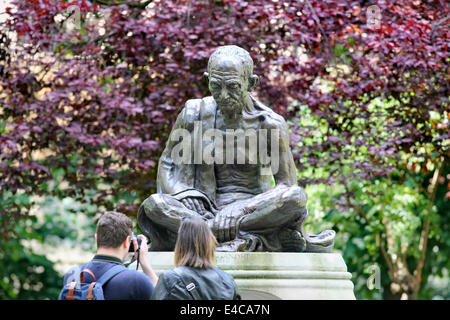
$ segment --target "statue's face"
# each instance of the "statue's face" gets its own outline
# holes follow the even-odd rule
[[[242,63],[232,58],[222,58],[212,64],[209,76],[209,89],[217,104],[223,109],[227,110],[236,109],[236,107],[242,104],[248,92],[248,87],[249,85],[248,80],[244,75],[244,69]]]

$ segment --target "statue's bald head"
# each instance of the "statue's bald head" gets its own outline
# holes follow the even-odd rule
[[[208,73],[211,73],[212,70],[220,64],[227,60],[231,63],[235,64],[237,68],[242,68],[243,74],[246,78],[250,77],[253,73],[253,61],[250,55],[246,50],[235,45],[229,45],[225,46],[222,46],[216,49],[210,57],[208,63]]]

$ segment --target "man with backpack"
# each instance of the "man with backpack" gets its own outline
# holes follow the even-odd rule
[[[147,239],[142,235],[138,235],[141,241],[140,248],[137,239],[133,234],[133,223],[126,215],[116,212],[107,212],[101,216],[97,225],[96,237],[97,247],[97,253],[91,261],[83,265],[71,269],[64,277],[64,287],[59,296],[59,300],[145,300],[150,299],[158,278],[148,261],[148,252]],[[135,249],[139,246],[139,261],[144,273],[128,269],[122,264],[129,252],[129,248],[132,241]]]

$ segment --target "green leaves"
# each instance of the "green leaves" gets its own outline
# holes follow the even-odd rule
[[[330,185],[320,184],[307,186],[305,190],[308,195],[308,207],[310,214],[306,228],[308,232],[321,231],[325,226],[330,227],[337,232],[335,248],[342,252],[348,267],[355,277],[356,294],[358,298],[381,298],[381,292],[370,291],[360,279],[364,274],[364,266],[375,264],[380,266],[386,281],[389,277],[380,249],[379,237],[383,242],[390,257],[406,255],[412,263],[410,267],[414,268],[420,256],[420,237],[424,221],[424,215],[430,204],[429,200],[420,192],[420,188],[413,176],[409,175],[407,179],[398,181],[392,179],[380,178],[369,181],[361,180],[348,181],[347,190],[341,184]],[[430,243],[439,242],[441,250],[448,250],[450,242],[444,244],[450,235],[447,222],[442,218],[448,219],[443,206],[437,205],[431,216],[427,216],[433,226],[429,236]],[[445,255],[444,251],[437,252],[432,256]],[[368,219],[369,223],[359,214],[358,209]],[[359,209],[354,208],[348,204],[348,200]],[[430,259],[430,266],[435,265]],[[386,290],[389,290],[389,281]],[[427,289],[428,294],[433,292]]]
[[[25,218],[18,221],[15,228],[20,237],[0,242],[0,261],[2,261],[0,269],[0,299],[55,299],[57,296],[62,285],[62,279],[58,272],[53,267],[54,263],[44,256],[35,253],[23,244],[23,239],[35,239],[39,241],[44,239],[41,235],[32,231],[32,227],[27,226],[28,222],[35,223],[35,219],[31,218]]]

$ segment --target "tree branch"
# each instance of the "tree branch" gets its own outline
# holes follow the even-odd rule
[[[439,176],[443,167],[443,160],[441,157],[438,161],[437,166],[434,172],[430,186],[432,191],[429,194],[429,203],[424,220],[423,228],[421,234],[419,244],[419,249],[421,253],[414,275],[418,282],[421,283],[421,276],[425,261],[427,247],[427,243],[429,234],[431,220],[431,216],[436,194]]]
[[[381,253],[385,261],[388,268],[388,273],[392,281],[394,278],[395,270],[393,265],[387,252],[382,238],[379,232],[374,232],[374,235],[376,240],[379,244]],[[368,226],[370,223],[369,219],[368,217],[362,209],[361,207],[351,203],[351,200],[349,196],[350,193],[349,188],[347,184],[345,184],[346,193],[346,197],[348,205],[353,208],[356,212],[358,214],[364,219]]]
[[[438,27],[446,22],[450,17],[448,14],[447,16],[441,19],[434,24],[432,26],[432,30],[430,32],[430,37],[432,41],[434,38],[434,33]]]
[[[125,1],[118,1],[112,2],[105,0],[91,0],[91,2],[100,4],[102,5],[111,6],[126,5],[132,8],[142,9],[146,9],[144,8],[154,0],[148,0],[142,3],[136,3]]]
[[[356,213],[362,217],[369,226],[370,222],[367,216],[360,206],[358,206],[352,203],[350,197],[350,192],[349,188],[347,184],[345,184],[346,194],[346,198],[348,206],[354,209]]]
[[[317,14],[315,9],[312,6],[309,0],[307,0],[305,1],[308,7],[311,12],[316,23],[320,31],[328,44],[329,44],[329,41],[324,29],[322,27],[320,23],[320,20]]]
[[[393,282],[395,273],[394,267],[391,261],[384,245],[383,239],[381,239],[381,237],[379,233],[376,233],[375,236],[376,240],[379,244],[381,253],[385,261],[388,268],[388,274]]]
[[[110,37],[114,36],[118,33],[116,32],[110,32],[112,33],[105,34],[94,39],[87,39],[81,40],[77,42],[64,43],[63,45],[67,48],[74,48],[83,46],[87,44],[97,44],[109,38]]]

